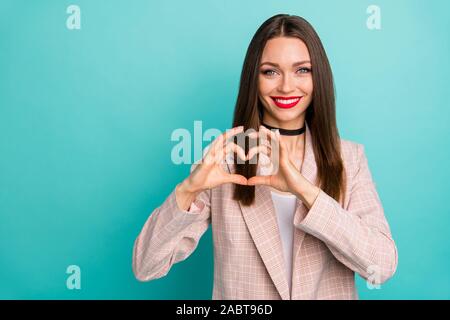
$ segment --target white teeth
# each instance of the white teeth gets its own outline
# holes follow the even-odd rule
[[[285,104],[290,104],[298,101],[299,99],[300,98],[296,98],[294,99],[285,100],[283,99],[276,99],[274,100],[278,103]]]

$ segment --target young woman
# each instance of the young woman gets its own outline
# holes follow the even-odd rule
[[[234,116],[233,128],[213,141],[200,162],[193,165],[189,176],[175,188],[162,205],[153,211],[135,242],[133,254],[133,270],[138,280],[145,281],[162,277],[167,274],[173,264],[186,259],[196,247],[200,238],[211,224],[214,243],[214,280],[213,299],[358,299],[354,277],[355,271],[373,284],[381,284],[394,274],[397,266],[397,250],[369,169],[363,145],[339,138],[336,122],[334,88],[331,69],[321,41],[311,25],[301,17],[282,14],[274,16],[263,23],[252,39],[245,58]],[[240,146],[230,139],[248,129],[257,130],[250,136],[258,139],[260,145],[250,148]],[[262,161],[250,163],[254,156],[267,160],[275,149],[279,151],[277,170],[261,165]],[[226,161],[229,149],[241,159],[240,163]]]

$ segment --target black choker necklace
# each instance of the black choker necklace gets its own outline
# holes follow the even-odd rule
[[[290,136],[299,135],[305,132],[306,128],[306,126],[305,124],[302,128],[296,129],[286,129],[274,127],[268,125],[264,123],[261,124],[270,130],[275,129],[275,130],[278,129],[281,135],[285,135]]]

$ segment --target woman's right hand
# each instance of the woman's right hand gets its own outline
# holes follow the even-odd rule
[[[232,141],[228,141],[228,139],[242,132],[244,128],[240,126],[231,129],[222,134],[212,142],[209,149],[203,158],[201,163],[197,165],[191,173],[182,183],[177,186],[177,201],[181,209],[187,210],[197,194],[205,190],[219,186],[226,183],[234,183],[243,185],[247,185],[247,180],[243,175],[229,173],[223,170],[223,164],[227,154],[231,151],[235,152],[242,160],[246,161],[247,157],[243,149]]]
[[[227,141],[232,137],[242,132],[243,132],[243,127],[241,126],[230,129],[216,138],[212,143],[209,149],[203,158],[201,163],[197,165],[186,180],[186,188],[192,192],[200,192],[204,190],[210,189],[226,183],[233,183],[247,185],[247,180],[244,176],[236,174],[231,174],[223,170],[222,164],[225,162],[226,155],[231,151],[235,152],[242,160],[246,161],[246,155],[243,149],[232,141]]]

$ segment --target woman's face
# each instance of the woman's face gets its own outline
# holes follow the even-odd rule
[[[278,37],[269,40],[264,48],[259,69],[259,97],[264,106],[264,121],[269,121],[273,124],[287,128],[297,128],[299,124],[304,122],[304,114],[312,99],[313,85],[309,52],[304,42],[298,38],[290,37]]]

